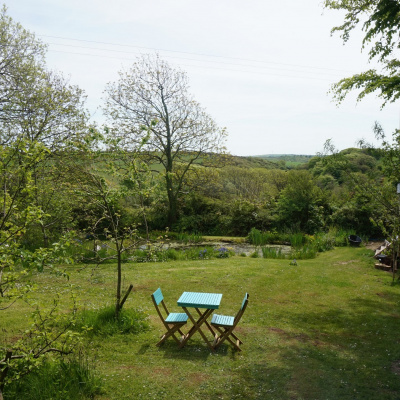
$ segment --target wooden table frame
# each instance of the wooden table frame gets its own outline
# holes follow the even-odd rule
[[[199,332],[211,350],[216,351],[213,347],[212,342],[208,340],[201,328],[204,323],[211,333],[213,338],[215,337],[216,333],[207,320],[214,310],[218,309],[222,298],[222,294],[210,293],[188,292],[184,292],[178,300],[178,306],[182,307],[185,312],[193,324],[193,325],[187,334],[181,339],[180,347],[184,347],[188,340],[192,337],[195,332]],[[188,308],[194,308],[198,315],[197,320],[194,315],[190,312]],[[200,309],[206,309],[203,311]]]

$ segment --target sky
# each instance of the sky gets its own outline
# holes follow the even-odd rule
[[[87,94],[87,107],[95,121],[104,122],[101,110],[106,83],[118,81],[118,71],[125,70],[142,54],[157,53],[171,64],[184,70],[189,78],[190,92],[220,127],[226,127],[228,134],[226,146],[230,154],[242,156],[270,154],[300,154],[313,155],[323,151],[324,143],[330,138],[338,150],[356,146],[360,138],[375,144],[372,126],[379,120],[388,136],[400,125],[400,107],[393,103],[381,110],[381,101],[373,95],[358,103],[353,93],[339,106],[332,100],[331,85],[341,79],[371,68],[366,51],[361,51],[362,32],[356,32],[345,46],[338,34],[330,35],[331,28],[343,22],[343,13],[324,9],[321,0],[246,0],[145,0],[14,0],[5,2],[10,16],[48,45],[47,66],[68,76],[71,84],[78,85]]]

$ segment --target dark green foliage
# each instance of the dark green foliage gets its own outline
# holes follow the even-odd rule
[[[232,209],[230,214],[229,229],[229,233],[237,236],[241,236],[247,232],[253,227],[258,226],[258,217],[257,213],[258,209],[255,205],[247,201],[237,201],[232,205]]]
[[[350,196],[347,196],[344,192],[344,197],[340,203],[333,207],[331,218],[332,223],[343,228],[344,229],[357,231],[358,235],[365,235],[371,237],[381,237],[382,234],[380,228],[375,225],[371,220],[371,216],[378,211],[375,202],[370,198],[359,193],[354,193]]]
[[[223,205],[219,200],[196,195],[197,194],[193,194],[186,197],[181,206],[181,214],[179,220],[173,227],[176,232],[190,232],[192,233],[199,232],[206,235],[218,235],[224,233],[223,224],[221,220],[218,216]]]
[[[307,169],[312,173],[314,177],[319,177],[321,182],[321,177],[333,177],[336,184],[343,184],[348,182],[350,173],[358,172],[373,177],[377,175],[380,156],[379,152],[373,152],[372,149],[367,148],[363,149],[354,148],[350,148],[341,151],[337,154],[341,156],[341,162],[332,162],[334,156],[316,157],[312,158],[307,165]]]
[[[278,218],[281,225],[294,230],[299,230],[308,233],[314,233],[324,228],[326,215],[329,211],[329,205],[327,195],[316,184],[311,175],[308,171],[292,171],[289,175],[288,183],[281,193],[277,204]]]

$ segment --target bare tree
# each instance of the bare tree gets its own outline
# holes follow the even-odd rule
[[[108,84],[105,91],[106,95],[104,111],[113,125],[112,133],[120,137],[122,145],[128,150],[141,146],[150,161],[160,163],[163,167],[165,182],[165,187],[168,199],[168,225],[171,226],[177,219],[177,210],[178,199],[183,187],[185,176],[193,164],[213,152],[219,152],[224,150],[225,130],[218,127],[216,123],[192,97],[188,91],[189,87],[186,73],[171,66],[157,55],[144,55],[127,71],[120,72],[120,77],[117,82]]]

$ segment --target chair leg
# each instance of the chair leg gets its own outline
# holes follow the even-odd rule
[[[184,335],[180,328],[183,326],[179,325],[176,325],[171,328],[168,328],[168,331],[163,335],[158,343],[156,343],[156,346],[160,346],[167,338],[171,337],[178,343],[176,344],[180,344],[181,340],[176,337],[174,333],[179,332],[182,338]]]
[[[213,326],[220,332],[220,336],[216,335],[215,336],[213,344],[213,347],[216,348],[226,340],[227,340],[239,351],[241,351],[240,345],[244,343],[233,333],[231,329],[226,329],[225,327],[223,332],[219,327]],[[232,336],[235,340],[230,339]]]

